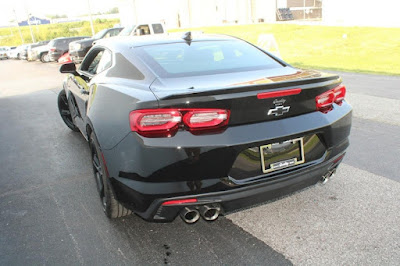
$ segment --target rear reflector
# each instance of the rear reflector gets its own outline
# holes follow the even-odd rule
[[[196,203],[197,201],[196,197],[191,199],[174,200],[164,202],[163,201],[162,206],[171,205],[175,205],[191,203]]]
[[[301,88],[295,88],[297,89],[292,89],[284,90],[269,92],[261,93],[257,94],[257,98],[260,99],[274,98],[278,97],[294,95],[300,94],[301,90]]]

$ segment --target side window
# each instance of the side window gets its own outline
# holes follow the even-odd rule
[[[135,35],[148,35],[150,34],[150,30],[149,25],[142,25],[138,26],[134,34]]]
[[[94,50],[90,52],[82,63],[80,69],[82,71],[90,73],[91,75],[95,75],[111,67],[112,63],[112,55],[110,51],[103,49],[94,49]]]
[[[120,31],[120,29],[115,29],[110,31],[108,31],[110,32],[106,34],[110,34],[110,38],[111,37],[118,35]]]
[[[92,50],[85,58],[81,65],[80,70],[88,73],[94,75],[97,73],[97,68],[101,58],[104,50],[102,49],[94,49],[96,50]]]
[[[104,50],[101,58],[99,63],[98,64],[96,73],[99,73],[108,68],[111,67],[112,63],[112,56],[110,51],[106,50]]]
[[[153,30],[155,34],[159,34],[164,33],[164,32],[163,28],[161,24],[152,24]]]

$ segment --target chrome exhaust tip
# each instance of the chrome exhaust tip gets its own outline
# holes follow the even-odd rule
[[[219,216],[221,209],[219,206],[212,206],[204,205],[199,208],[200,209],[200,213],[203,219],[207,221],[215,221]]]
[[[320,181],[322,185],[325,185],[329,180],[328,174],[327,174],[323,176],[322,177]]]
[[[323,175],[322,177],[320,181],[321,181],[322,185],[326,184],[331,178],[333,178],[336,172],[336,168]]]
[[[186,207],[181,211],[180,215],[183,221],[189,224],[192,224],[198,221],[200,217],[200,216],[199,212],[195,209],[189,208],[190,207]]]

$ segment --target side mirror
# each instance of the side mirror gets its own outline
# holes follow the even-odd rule
[[[60,69],[58,70],[62,73],[68,73],[72,74],[77,75],[76,67],[74,63],[69,63],[61,65]]]

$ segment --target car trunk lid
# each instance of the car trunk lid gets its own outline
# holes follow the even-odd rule
[[[159,78],[154,81],[150,88],[158,99],[160,108],[215,108],[231,110],[229,125],[235,125],[265,121],[284,118],[316,111],[315,97],[320,94],[338,85],[342,80],[336,75],[308,70],[301,70],[289,67],[285,67],[270,70],[241,72],[179,78]]]

